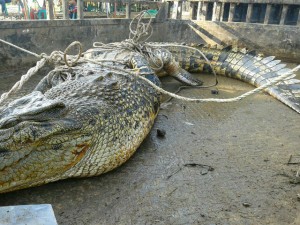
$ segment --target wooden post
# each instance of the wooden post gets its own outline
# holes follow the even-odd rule
[[[47,0],[48,4],[46,4],[47,18],[48,20],[52,20],[54,19],[54,15],[53,11],[54,7],[53,0],[48,0],[48,2]]]
[[[215,12],[216,14],[217,2],[213,2],[213,6],[212,15],[212,21],[216,21],[216,15]]]
[[[83,0],[77,0],[77,19],[83,19],[84,18],[83,11],[84,5],[83,4]]]
[[[287,12],[288,8],[288,5],[283,5],[283,6],[281,14],[280,25],[284,25]]]
[[[267,4],[267,6],[264,20],[264,24],[268,24],[269,23],[269,19],[271,10],[271,4]]]
[[[114,5],[114,18],[116,18],[117,12],[117,2],[115,0]]]
[[[248,5],[246,19],[246,23],[251,23],[251,20],[253,8],[253,4],[249,3]]]
[[[201,20],[202,8],[202,2],[200,1],[198,2],[197,11],[197,15],[196,20]]]
[[[232,22],[234,17],[234,15],[236,3],[230,3],[230,7],[229,12],[228,22]]]
[[[208,2],[203,2],[202,5],[202,10],[200,11],[202,11],[200,15],[200,20],[201,20],[205,21],[206,19],[208,4]]]
[[[167,18],[172,18],[172,13],[171,9],[172,7],[172,3],[174,6],[174,2],[168,2],[168,7]]]
[[[190,20],[193,20],[195,17],[194,12],[195,2],[190,2],[189,11]]]
[[[30,19],[29,13],[30,15],[29,10],[29,9],[28,5],[27,0],[23,0],[24,6],[24,16],[26,20],[29,19]]]
[[[223,21],[223,17],[225,4],[224,2],[221,3],[220,16],[220,21]]]
[[[110,3],[108,2],[105,3],[106,14],[107,18],[109,18],[110,10]]]
[[[161,4],[157,13],[155,17],[156,19],[156,21],[166,21],[164,20],[168,19],[168,14],[169,2],[162,2],[162,4]]]
[[[126,4],[126,18],[129,19],[131,18],[131,1],[129,0],[128,1]]]
[[[214,2],[213,11],[212,21],[220,21],[221,13],[221,8],[222,4],[217,2]]]
[[[180,1],[178,2],[178,6],[177,10],[178,8],[177,14],[177,18],[175,18],[181,20],[182,18],[182,10],[183,12],[182,7],[182,1]]]
[[[70,19],[69,16],[68,1],[69,0],[62,0],[62,7],[63,19],[66,20]]]
[[[178,1],[174,1],[172,15],[171,19],[172,18],[173,19],[177,19],[178,7]]]
[[[297,23],[298,26],[300,26],[300,9],[299,11]]]

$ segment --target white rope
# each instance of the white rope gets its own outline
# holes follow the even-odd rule
[[[45,58],[43,58],[37,62],[36,66],[33,67],[29,69],[25,75],[23,75],[19,81],[15,83],[15,85],[7,92],[2,94],[0,98],[0,105],[5,100],[13,93],[14,93],[22,87],[25,83],[26,82],[40,69],[44,66],[47,61]]]
[[[263,85],[241,95],[236,97],[224,99],[214,98],[209,98],[203,99],[184,97],[167,91],[163,89],[156,85],[146,78],[140,75],[146,75],[125,69],[117,68],[116,67],[103,64],[102,63],[95,60],[87,59],[86,60],[86,61],[104,66],[110,69],[115,70],[121,71],[125,73],[133,75],[142,80],[146,82],[151,86],[157,91],[179,100],[190,102],[200,103],[209,102],[226,103],[235,102],[254,94],[255,94],[284,80],[294,75],[292,74],[300,69],[300,65],[281,75],[271,80],[270,82]]]
[[[267,88],[276,84],[281,81],[286,79],[290,76],[294,76],[290,73],[298,71],[300,69],[300,65],[299,65],[293,69],[292,70],[285,73],[274,79],[268,83],[261,86],[248,92],[236,97],[224,99],[212,98],[201,99],[184,97],[167,91],[157,86],[149,80],[147,78],[140,76],[137,75],[139,74],[132,74],[137,76],[138,78],[143,80],[159,92],[160,92],[176,99],[185,101],[190,102],[200,103],[205,102],[211,102],[224,103],[235,102],[247,97],[251,95],[259,92]]]
[[[108,65],[101,63],[101,61],[107,61],[105,60],[99,60],[99,61],[88,59],[83,59],[78,56],[82,53],[81,49],[79,53],[76,57],[76,62],[91,62],[106,67],[110,69],[117,70],[124,72],[128,74],[134,75],[138,78],[143,80],[146,82],[156,90],[173,98],[189,102],[212,102],[225,103],[238,101],[246,97],[259,92],[267,88],[276,84],[281,81],[286,79],[290,76],[292,76],[292,72],[298,71],[300,69],[300,65],[289,71],[273,79],[268,83],[234,98],[223,99],[213,98],[200,99],[184,97],[167,91],[157,86],[149,80],[141,75],[145,75],[146,74],[141,74],[130,70],[118,68]],[[54,51],[49,57],[45,54],[38,55],[20,47],[14,45],[9,42],[9,45],[17,48],[23,51],[36,56],[37,57],[43,57],[42,60],[38,61],[35,67],[29,69],[27,73],[20,78],[22,79],[14,85],[9,92],[2,94],[0,100],[0,104],[6,99],[13,93],[21,88],[26,81],[30,79],[39,69],[43,67],[48,60],[53,60],[54,57],[56,62],[60,62],[63,56],[67,62],[66,55],[67,51],[70,46],[81,44],[78,42],[72,42],[66,50],[64,54],[62,52]],[[173,46],[177,46],[189,48],[193,48],[188,46],[178,45],[171,45]],[[0,41],[4,43],[8,43],[4,41],[1,38]],[[74,66],[74,62],[71,62],[71,66]],[[161,45],[164,46],[171,46],[169,45]]]
[[[9,91],[2,94],[0,98],[0,105],[12,94],[21,89],[22,86],[34,75],[48,62],[51,62],[55,64],[65,64],[69,67],[73,66],[77,62],[78,62],[80,57],[82,53],[82,46],[80,42],[76,41],[71,43],[66,49],[64,53],[59,51],[53,51],[49,56],[45,53],[43,53],[39,55],[35,53],[8,42],[2,39],[0,39],[0,43],[1,42],[8,45],[18,49],[24,52],[32,55],[38,58],[42,59],[38,61],[35,66],[29,69],[26,74],[21,76],[21,79],[17,82],[15,84]],[[71,56],[71,60],[67,60],[67,53],[70,48],[75,45],[79,45],[79,52],[77,56]]]
[[[124,69],[102,63],[108,60],[104,59],[100,60],[94,60],[85,58],[81,58],[81,56],[89,52],[82,53],[82,47],[81,43],[77,41],[70,44],[64,52],[56,51],[52,52],[50,56],[43,53],[39,55],[35,53],[0,39],[1,42],[9,45],[34,56],[42,59],[37,62],[36,66],[28,70],[26,74],[21,77],[21,80],[16,83],[11,89],[11,90],[1,95],[0,104],[12,94],[21,88],[38,70],[44,66],[47,61],[53,62],[55,64],[64,64],[70,67],[74,66],[77,62],[81,63],[85,62],[89,62],[103,66],[116,71],[121,71],[127,74],[133,75],[140,79],[144,80],[146,82],[156,90],[173,98],[190,102],[214,102],[225,103],[238,101],[246,97],[259,92],[267,88],[276,84],[281,81],[293,75],[291,73],[300,69],[300,65],[289,71],[271,80],[270,82],[237,97],[224,99],[212,98],[201,99],[184,97],[167,91],[157,86],[142,75],[146,75],[146,73],[139,73],[132,70]],[[148,43],[143,45],[139,43],[147,40],[152,35],[151,18],[147,24],[141,23],[141,20],[146,12],[144,11],[132,20],[129,27],[130,31],[129,39],[122,42],[116,43],[104,44],[100,42],[96,42],[92,45],[97,48],[95,51],[103,51],[120,49],[118,50],[129,50],[137,52],[143,55],[147,54],[148,59],[156,66],[156,69],[162,67],[161,63],[156,63],[156,59],[160,62],[162,58],[154,55],[148,47],[150,46],[154,47],[173,46],[182,47],[195,50],[206,60],[211,67],[214,74],[216,75],[209,61],[203,53],[198,49],[183,45],[171,44],[152,44]],[[70,48],[75,45],[79,45],[79,53],[75,56],[69,56],[72,60],[67,60],[67,53]],[[132,25],[135,20],[138,20],[136,30],[132,29]],[[143,46],[145,46],[147,50],[142,50]],[[151,27],[151,33],[148,32]],[[121,59],[119,62],[122,63]]]
[[[13,44],[2,39],[0,39],[0,43],[1,42],[5,44],[9,45],[22,51],[32,55],[38,58],[42,58],[41,55],[39,55],[35,53],[20,47]]]

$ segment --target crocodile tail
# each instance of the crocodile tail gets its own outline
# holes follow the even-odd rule
[[[198,46],[197,49],[201,50],[209,60],[213,68],[218,75],[222,75],[240,80],[258,87],[285,73],[290,72],[292,69],[287,68],[285,64],[282,64],[280,60],[276,60],[274,56],[265,57],[265,58],[259,55],[254,51],[239,50],[230,46],[220,49],[211,49],[208,47],[202,46]],[[297,112],[300,113],[300,80],[292,78],[296,76],[292,74],[287,80],[280,82],[275,86],[265,89],[266,92],[290,107]],[[189,50],[184,49],[185,55],[180,57],[184,59],[183,66],[190,72],[207,72],[211,73],[212,71],[211,67],[197,51]]]
[[[222,58],[218,59],[219,64],[224,75],[230,77],[238,79],[251,84],[257,87],[268,83],[273,79],[285,73],[291,72],[291,69],[287,68],[285,64],[281,64],[281,60],[276,60],[274,56],[269,56],[264,58],[251,52],[243,53],[239,51],[234,52],[230,51],[226,59]],[[290,107],[297,112],[300,113],[300,80],[296,79],[292,79],[297,75],[293,74],[286,80],[280,82],[275,86],[270,87],[264,90],[274,97]]]

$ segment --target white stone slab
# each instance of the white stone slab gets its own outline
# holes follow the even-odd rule
[[[24,205],[12,206],[0,207],[0,224],[3,225],[54,225],[58,225],[51,205],[49,204],[41,204],[37,205]]]

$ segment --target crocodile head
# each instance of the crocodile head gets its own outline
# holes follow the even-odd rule
[[[53,179],[71,167],[82,158],[90,143],[91,136],[85,125],[84,117],[78,109],[77,117],[74,113],[74,106],[69,102],[65,102],[61,99],[50,99],[40,92],[36,91],[28,95],[14,101],[7,106],[0,114],[0,190],[8,191],[46,182],[49,179]]]
[[[106,172],[116,167],[125,161],[131,156],[150,130],[158,109],[158,96],[154,90],[139,81],[133,82],[134,78],[118,74],[101,71],[95,69],[89,69],[91,75],[61,83],[44,92],[35,91],[26,96],[15,100],[4,108],[0,109],[0,193],[6,192],[43,184],[53,181],[70,177],[89,176],[96,175]],[[75,73],[82,73],[82,70]]]

